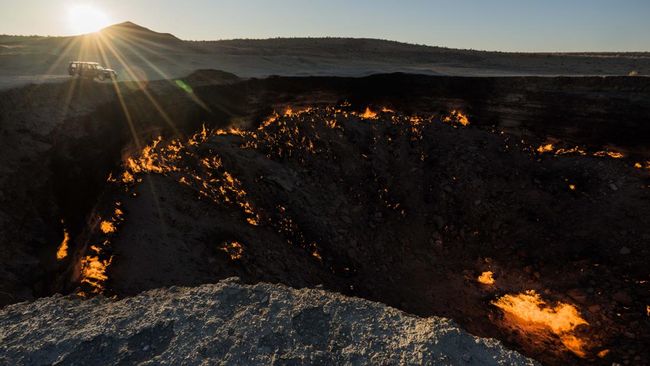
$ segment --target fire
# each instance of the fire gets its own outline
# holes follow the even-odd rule
[[[634,165],[635,168],[638,169],[643,169],[650,170],[650,161],[647,161],[643,164],[639,162],[636,162]]]
[[[103,289],[103,284],[108,278],[106,271],[108,267],[112,262],[112,258],[106,260],[102,260],[97,256],[85,256],[81,262],[81,270],[82,284],[87,284],[91,286],[93,293],[100,293]]]
[[[609,151],[599,151],[595,153],[594,152],[594,156],[599,157],[608,157],[616,159],[620,159],[625,157],[624,153]]]
[[[366,107],[366,108],[363,114],[360,115],[361,118],[366,119],[377,119],[378,114],[370,109],[370,107]]]
[[[105,234],[109,234],[112,233],[116,231],[116,226],[112,223],[114,222],[106,221],[105,220],[101,222],[100,227],[101,231]]]
[[[121,177],[122,182],[126,184],[135,182],[134,181],[134,178],[132,174],[131,175],[128,171],[124,171]]]
[[[236,241],[230,241],[232,242],[227,242],[223,244],[223,246],[219,249],[227,253],[230,258],[230,260],[238,260],[242,258],[244,253],[244,249],[242,244]]]
[[[441,120],[445,123],[454,124],[459,124],[463,126],[468,126],[470,123],[469,119],[467,115],[461,111],[457,110],[453,110],[449,113],[450,114],[446,116]]]
[[[481,274],[477,279],[479,283],[486,285],[491,285],[495,284],[495,280],[493,277],[493,272],[491,271],[486,271]]]
[[[537,152],[541,154],[549,152],[552,152],[554,149],[554,145],[552,144],[544,144],[546,145],[542,145],[537,148]]]
[[[101,240],[101,244],[89,244],[87,253],[83,257],[80,262],[80,283],[85,286],[77,293],[81,296],[89,296],[93,294],[102,294],[105,288],[104,284],[108,277],[106,273],[108,268],[112,264],[113,257],[110,253],[110,236],[117,231],[118,226],[124,221],[122,206],[121,202],[117,201],[112,211],[112,215],[109,220],[102,220],[99,225],[100,237],[103,236]]]
[[[576,146],[572,148],[561,148],[556,150],[555,153],[556,156],[574,154],[584,156],[587,154],[583,149],[577,146]]]
[[[560,302],[553,306],[548,305],[533,289],[516,295],[506,295],[491,303],[503,311],[506,316],[505,320],[509,325],[533,334],[543,334],[544,331],[549,331],[553,334],[559,337],[564,346],[572,352],[581,357],[585,357],[586,340],[578,338],[573,332],[579,325],[588,325],[588,322],[582,318],[575,306]]]
[[[64,228],[64,237],[58,248],[56,256],[57,256],[57,260],[62,260],[66,258],[68,254],[68,246],[70,238],[68,231]]]
[[[608,349],[604,349],[597,353],[597,355],[599,358],[603,358],[607,356],[611,351]]]

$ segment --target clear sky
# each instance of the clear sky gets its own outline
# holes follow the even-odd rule
[[[369,37],[448,47],[511,51],[650,51],[650,0],[353,0],[72,0],[0,0],[0,34],[70,35],[106,23],[115,23],[128,20],[160,32],[170,32],[183,39],[202,40],[311,36]]]

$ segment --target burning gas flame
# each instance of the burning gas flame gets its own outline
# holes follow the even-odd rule
[[[486,285],[491,285],[495,284],[495,281],[493,277],[493,272],[491,271],[486,271],[481,274],[477,279],[479,283]]]
[[[104,237],[101,245],[90,245],[87,254],[81,259],[80,266],[81,267],[80,280],[83,289],[77,293],[81,296],[88,296],[92,294],[101,294],[104,290],[104,284],[108,278],[106,273],[108,268],[112,262],[113,256],[107,254],[110,247],[110,235],[117,231],[117,227],[123,220],[124,213],[121,208],[121,202],[115,202],[112,216],[108,219],[100,222],[99,228]]]
[[[366,119],[376,119],[378,118],[378,114],[370,109],[370,107],[366,107],[366,108],[363,114],[360,115],[361,118]]]
[[[594,152],[594,156],[599,157],[609,157],[615,159],[620,159],[625,157],[626,156],[622,153],[613,151],[599,151],[595,153]]]
[[[106,260],[102,260],[97,256],[85,256],[81,262],[81,275],[82,279],[81,283],[89,285],[92,289],[92,293],[100,293],[103,289],[103,284],[108,278],[106,271],[108,267],[112,262],[112,258]]]
[[[68,255],[68,250],[70,237],[68,232],[64,227],[64,237],[57,250],[57,255],[56,253],[57,259],[58,261],[65,259]]]
[[[505,320],[509,325],[533,334],[546,330],[559,337],[564,346],[575,354],[581,357],[585,357],[587,342],[574,334],[575,329],[581,325],[588,325],[588,322],[582,318],[575,306],[560,302],[553,306],[548,305],[533,289],[519,294],[513,295],[509,294],[502,297],[492,303],[503,311],[506,316]]]
[[[637,162],[634,165],[635,168],[638,169],[642,169],[649,170],[650,172],[650,161],[646,161],[645,163]]]
[[[104,220],[100,224],[100,228],[103,233],[106,234],[114,233],[116,230],[116,228],[113,222]]]
[[[232,241],[224,243],[220,249],[221,250],[227,253],[231,261],[232,260],[238,260],[242,258],[244,253],[244,249],[242,244],[236,241]]]
[[[537,148],[537,152],[541,154],[549,152],[552,152],[554,149],[554,145],[552,144],[544,144],[546,145],[542,145]]]
[[[449,113],[450,114],[446,116],[441,120],[445,123],[454,124],[459,124],[463,126],[466,126],[470,124],[470,123],[469,119],[467,115],[461,111],[457,110],[453,110]]]
[[[553,153],[557,156],[564,155],[572,155],[572,154],[584,156],[588,154],[584,149],[577,146],[570,148],[556,148],[553,143],[548,143],[539,146],[536,150],[538,154]],[[592,156],[597,157],[607,157],[615,159],[621,159],[625,157],[625,154],[620,152],[614,151],[598,151],[591,154]]]

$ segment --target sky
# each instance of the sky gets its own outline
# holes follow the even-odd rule
[[[0,34],[45,35],[71,35],[104,25],[126,21],[131,21],[159,32],[168,32],[187,40],[212,40],[237,38],[314,37],[323,36],[377,38],[438,46],[469,49],[530,52],[545,51],[650,51],[650,0],[381,0],[112,0],[0,0]]]

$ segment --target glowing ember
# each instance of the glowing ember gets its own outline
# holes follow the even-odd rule
[[[244,253],[244,250],[242,244],[236,241],[231,241],[233,242],[227,242],[223,244],[223,246],[219,249],[227,253],[230,258],[230,260],[238,260],[242,258]]]
[[[560,302],[553,306],[549,306],[533,289],[527,292],[514,295],[505,295],[492,303],[503,311],[506,316],[505,320],[509,325],[522,330],[528,333],[537,334],[541,334],[544,330],[549,331],[559,337],[564,346],[577,355],[581,357],[585,356],[586,341],[577,337],[573,332],[579,325],[588,325],[587,321],[581,317],[577,309],[572,305]]]
[[[374,119],[378,118],[378,114],[370,109],[370,107],[366,107],[366,108],[363,114],[360,115],[361,118],[368,119]]]
[[[453,125],[459,124],[463,126],[466,126],[470,124],[469,118],[462,111],[456,110],[452,110],[449,115],[444,117],[442,120],[444,123],[455,124]]]
[[[115,226],[112,222],[108,221],[102,221],[100,225],[100,227],[101,231],[105,234],[109,234],[114,232],[116,231],[116,227]]]
[[[109,278],[106,274],[106,270],[113,258],[106,260],[102,260],[97,256],[85,256],[81,262],[81,275],[82,279],[81,283],[89,285],[92,289],[91,293],[100,293],[103,289],[103,283]]]
[[[70,238],[68,231],[64,228],[64,237],[58,248],[56,256],[57,256],[57,260],[62,260],[66,258],[68,254],[68,246]]]
[[[645,161],[647,162],[643,163],[638,162],[634,164],[634,167],[637,169],[643,169],[650,170],[650,161]]]
[[[123,183],[128,184],[128,183],[132,183],[134,182],[134,178],[132,174],[131,175],[128,171],[124,171],[126,172],[123,172],[121,179]]]
[[[537,148],[537,152],[541,154],[549,152],[552,152],[554,149],[554,145],[552,144],[545,144],[547,145],[542,145]]]
[[[616,159],[620,159],[625,157],[625,155],[619,152],[605,151],[600,151],[595,153],[594,152],[594,156],[599,157],[608,157]]]
[[[587,154],[584,150],[577,146],[576,146],[572,148],[563,148],[557,149],[554,154],[558,156],[563,155],[570,155],[572,154],[584,156]]]
[[[485,285],[492,285],[496,282],[495,281],[493,277],[493,272],[491,271],[485,271],[487,272],[483,272],[478,278],[478,282]]]
[[[599,358],[603,358],[607,356],[610,352],[610,350],[609,349],[605,349],[597,353],[597,355]]]

